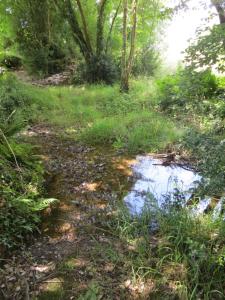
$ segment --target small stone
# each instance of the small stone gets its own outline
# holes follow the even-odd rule
[[[17,291],[15,292],[19,292],[21,289],[20,285],[19,287],[18,285],[15,290]]]

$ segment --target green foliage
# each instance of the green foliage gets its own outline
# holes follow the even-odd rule
[[[220,195],[224,193],[225,189],[224,185],[225,179],[225,141],[222,137],[215,136],[214,132],[210,133],[200,133],[192,129],[184,136],[183,145],[190,151],[192,156],[196,159],[198,167],[204,177],[200,186],[203,193],[209,195]]]
[[[65,66],[71,56],[71,42],[69,41],[65,42],[65,38],[70,32],[66,23],[58,20],[59,16],[56,11],[54,3],[51,0],[33,1],[32,2],[24,0],[19,3],[12,1],[2,4],[2,8],[3,12],[6,16],[7,24],[7,30],[11,32],[11,42],[8,44],[6,38],[3,44],[5,50],[11,51],[12,49],[22,57],[23,66],[24,64],[30,73],[43,76],[61,71]]]
[[[7,74],[6,74],[0,77],[0,117],[1,123],[5,120],[9,118],[11,114],[15,111],[25,108],[26,105],[28,105],[28,100],[26,96],[21,89],[20,85],[17,81],[15,77]]]
[[[160,62],[160,56],[158,52],[152,47],[145,49],[140,49],[140,52],[136,54],[134,62],[133,71],[134,76],[154,76],[156,72],[159,68]]]
[[[119,77],[119,69],[114,60],[108,56],[106,55],[101,55],[100,57],[94,56],[92,58],[88,65],[84,63],[81,63],[78,67],[78,68],[75,72],[73,80],[74,83],[86,83],[84,82],[93,83],[100,83],[113,84]]]
[[[183,146],[195,160],[198,168],[204,177],[200,186],[202,193],[213,195],[221,195],[224,191],[224,168],[225,164],[224,155],[224,128],[225,130],[224,117],[225,106],[224,99],[224,87],[223,78],[217,78],[208,71],[197,72],[188,67],[184,70],[180,70],[173,75],[169,75],[163,79],[157,80],[159,95],[159,104],[161,109],[171,114],[183,122],[189,122],[188,126],[190,127],[190,120],[195,128],[190,129],[183,138]]]
[[[92,127],[85,129],[81,135],[81,139],[88,143],[96,145],[107,144],[113,144],[117,147],[122,147],[126,148],[130,151],[136,153],[142,151],[156,151],[165,147],[168,143],[172,143],[177,138],[177,134],[172,124],[168,121],[156,114],[151,113],[147,111],[143,111],[138,113],[128,113],[123,116],[118,116],[106,118],[95,122]]]
[[[187,286],[188,295],[187,296],[188,299],[193,299],[201,297],[205,299],[211,299],[215,296],[218,300],[223,298],[223,285],[224,275],[223,270],[224,262],[220,263],[224,253],[224,249],[223,245],[225,236],[224,235],[224,223],[222,219],[215,220],[210,215],[198,217],[191,216],[189,211],[185,209],[178,210],[170,210],[169,213],[162,215],[160,222],[160,235],[166,239],[159,249],[160,256],[163,257],[162,262],[162,270],[170,262],[178,263],[182,266],[183,264],[183,280],[182,284]]]
[[[0,54],[0,66],[4,67],[8,69],[18,69],[22,66],[22,62],[21,58],[15,55],[3,52],[1,53]]]
[[[159,104],[163,110],[171,112],[177,109],[183,109],[184,111],[190,109],[190,106],[194,106],[201,107],[204,100],[213,96],[216,91],[217,87],[217,83],[215,75],[212,74],[210,70],[203,71],[197,72],[190,68],[183,69],[185,70],[180,69],[176,73],[172,75],[168,75],[164,78],[157,81],[158,89],[158,96]]]
[[[0,181],[1,188],[0,193],[0,204],[1,208],[0,217],[0,244],[6,248],[13,248],[22,244],[26,239],[37,227],[40,222],[40,212],[56,200],[54,199],[42,199],[41,197],[43,181],[43,169],[41,165],[32,155],[32,148],[27,145],[16,142],[12,137],[7,139],[7,143],[2,138],[2,132],[0,132],[0,156],[1,160],[0,165],[0,170],[1,174]],[[17,160],[15,162],[15,156]]]
[[[5,75],[0,78],[0,169],[0,205],[1,209],[0,214],[0,244],[7,249],[19,246],[23,243],[31,232],[37,229],[37,226],[40,221],[40,211],[49,206],[55,200],[51,199],[42,199],[43,169],[40,163],[32,155],[32,148],[28,145],[17,141],[15,134],[23,128],[26,123],[25,116],[25,110],[29,111],[29,103],[31,102],[22,85],[12,76]]]
[[[185,59],[188,64],[189,65],[196,69],[200,67],[216,67],[219,71],[223,72],[225,69],[224,61],[225,47],[225,35],[224,24],[218,24],[220,25],[215,25],[211,28],[203,28],[198,31],[198,35],[196,39],[192,44],[192,45],[187,48],[186,53],[186,57]],[[206,35],[205,32],[210,31]]]
[[[100,289],[101,289],[97,283],[93,282],[92,282],[88,288],[87,292],[83,295],[79,296],[78,300],[98,300],[102,297],[98,294],[100,294]]]
[[[122,43],[122,8],[121,1],[108,1],[104,7],[102,19],[100,13],[100,2],[86,1],[81,1],[81,10],[76,1],[68,1],[38,0],[30,1],[26,0],[16,1],[8,0],[0,2],[0,9],[1,15],[5,17],[0,21],[2,26],[0,33],[0,51],[2,47],[5,51],[13,51],[21,56],[23,64],[30,73],[43,76],[61,71],[72,60],[76,62],[80,70],[75,75],[74,82],[105,82],[111,85],[118,77]],[[138,32],[136,40],[136,47],[138,55],[135,65],[135,74],[152,74],[156,67],[156,57],[153,49],[157,43],[157,30],[162,22],[170,16],[170,10],[166,9],[163,1],[147,0],[149,1],[140,1],[138,11]],[[132,20],[128,19],[129,31]],[[153,46],[149,49],[149,45]]]
[[[130,268],[130,280],[135,283],[138,279],[148,285],[148,278],[155,283],[155,288],[150,294],[151,298],[162,299],[223,299],[224,265],[224,221],[220,218],[216,219],[209,215],[193,216],[190,212],[191,207],[187,208],[168,206],[166,211],[158,208],[153,214],[151,211],[144,211],[141,216],[135,217],[131,217],[124,207],[118,207],[116,213],[109,224],[111,232],[113,229],[125,243],[129,243],[136,250],[127,252],[123,259]],[[150,223],[156,221],[157,217],[158,229],[157,234],[153,235],[149,231]],[[173,289],[168,289],[172,285]]]

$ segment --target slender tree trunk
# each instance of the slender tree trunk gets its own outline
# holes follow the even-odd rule
[[[129,76],[132,70],[133,63],[135,50],[136,33],[137,23],[137,10],[138,0],[134,0],[133,3],[132,21],[132,25],[131,40],[130,52],[128,62],[128,70]]]
[[[121,92],[128,92],[129,90],[129,79],[132,69],[135,50],[136,31],[137,27],[137,10],[138,0],[133,0],[132,9],[132,27],[131,31],[130,50],[130,51],[128,59],[127,61],[127,13],[128,9],[127,0],[123,0],[124,7],[123,20],[123,46],[122,50],[121,71],[121,86],[120,88]]]
[[[219,17],[220,23],[221,24],[225,24],[225,9],[223,7],[224,1],[222,0],[211,0],[211,1],[213,5],[216,9]]]
[[[107,4],[107,0],[101,0],[98,7],[98,11],[97,26],[97,30],[96,47],[96,53],[97,57],[100,57],[104,49],[104,22],[105,16],[104,16],[106,4]]]
[[[69,24],[71,28],[73,37],[75,42],[79,47],[81,52],[82,53],[87,64],[89,63],[91,58],[92,54],[90,51],[88,44],[83,33],[81,29],[75,12],[72,5],[71,0],[65,0],[62,5],[61,0],[54,0],[55,5],[57,6],[59,10],[68,21]]]
[[[80,0],[76,0],[79,10],[83,26],[84,35],[85,37],[88,49],[90,52],[91,53],[93,54],[93,52],[90,39],[88,32],[87,22],[86,21],[82,6]]]
[[[111,23],[110,28],[107,39],[106,43],[105,52],[106,53],[108,52],[109,42],[110,44],[113,29],[114,27],[115,22],[119,12],[121,6],[122,0],[120,0],[119,4],[116,10]]]
[[[129,88],[127,73],[127,22],[128,6],[128,2],[127,0],[123,0],[123,44],[122,48],[121,67],[121,84],[120,88],[121,92],[128,92]]]

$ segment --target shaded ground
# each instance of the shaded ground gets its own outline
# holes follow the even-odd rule
[[[132,184],[131,173],[129,166],[133,160],[113,150],[90,148],[75,142],[61,131],[55,132],[55,128],[39,125],[26,132],[26,140],[40,146],[36,151],[42,158],[46,166],[47,173],[46,178],[48,197],[54,197],[60,200],[58,207],[46,210],[42,230],[43,234],[18,258],[18,253],[9,261],[5,261],[2,275],[5,280],[1,285],[1,292],[3,299],[77,299],[86,293],[87,299],[111,299],[134,299],[139,297],[134,288],[130,289],[128,266],[123,258],[126,252],[132,250],[113,233],[104,228],[104,223],[111,217],[113,205]]]
[[[26,83],[30,83],[34,85],[41,86],[57,86],[69,83],[71,80],[71,78],[75,70],[75,66],[74,65],[70,65],[66,70],[59,73],[54,74],[42,79],[33,78],[24,70],[18,70],[13,72],[20,80],[26,82]],[[1,74],[1,69],[0,72]]]

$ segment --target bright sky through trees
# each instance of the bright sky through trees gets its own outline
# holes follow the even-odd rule
[[[186,49],[189,43],[189,39],[195,38],[195,33],[197,28],[205,23],[205,19],[209,16],[209,8],[203,7],[200,2],[202,1],[191,0],[189,4],[190,8],[191,9],[185,10],[174,16],[167,29],[166,28],[165,42],[165,46],[166,52],[164,49],[164,56],[168,65],[171,66],[175,66],[178,62],[182,60],[183,56],[182,52]],[[215,17],[210,21],[212,25],[218,22],[217,17]],[[203,0],[208,7],[210,4],[210,0]],[[171,5],[178,1],[175,0],[171,0]],[[213,8],[210,8],[211,13]]]

